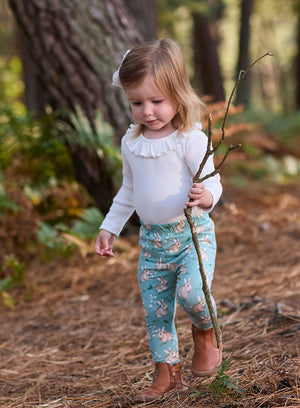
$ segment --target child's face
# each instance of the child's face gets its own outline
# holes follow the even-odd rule
[[[132,113],[136,121],[141,124],[145,125],[146,129],[143,135],[154,138],[158,138],[166,136],[172,133],[175,129],[172,123],[172,120],[176,113],[176,107],[171,102],[155,85],[150,75],[147,75],[143,81],[136,86],[132,86],[125,89],[131,105]]]

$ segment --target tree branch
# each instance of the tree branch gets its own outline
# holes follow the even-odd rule
[[[196,174],[194,177],[193,182],[200,183],[209,178],[212,177],[220,172],[222,166],[226,160],[229,153],[233,150],[241,146],[240,144],[234,146],[230,145],[223,157],[221,161],[215,169],[215,170],[201,178],[201,174],[206,163],[209,157],[215,153],[223,142],[225,138],[225,126],[230,106],[234,95],[242,80],[254,65],[266,56],[273,56],[269,51],[256,60],[244,71],[240,71],[237,81],[236,81],[228,100],[226,109],[221,129],[222,129],[222,136],[214,148],[212,145],[212,118],[210,113],[208,120],[207,145],[206,151],[202,161]],[[193,243],[197,253],[201,278],[203,287],[202,287],[211,318],[217,342],[218,349],[222,349],[222,336],[212,302],[209,288],[207,282],[203,264],[197,232],[192,216],[192,207],[186,207],[184,210],[185,215],[189,224],[191,230]],[[192,199],[189,200],[191,203]]]

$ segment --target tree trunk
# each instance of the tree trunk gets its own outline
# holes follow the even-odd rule
[[[202,93],[212,97],[214,102],[226,100],[223,87],[223,83],[219,61],[217,47],[217,39],[212,36],[212,23],[207,16],[196,12],[192,13],[194,29],[193,27],[194,58],[194,62],[196,82],[196,86],[200,85],[202,89]]]
[[[299,110],[300,110],[300,7],[299,5],[298,13],[297,32],[297,46],[296,65],[296,109]]]
[[[35,117],[38,118],[45,113],[45,108],[46,106],[43,88],[41,87],[38,79],[37,70],[35,65],[26,47],[23,46],[23,36],[19,29],[17,31],[17,41],[18,51],[22,60],[23,68],[23,80],[25,85],[24,100],[27,111],[34,113]]]
[[[112,124],[115,131],[115,140],[117,144],[131,119],[131,115],[128,102],[122,90],[112,87],[111,82],[111,76],[120,63],[124,51],[142,41],[142,37],[135,28],[135,22],[126,10],[122,0],[105,0],[101,1],[91,0],[9,0],[10,6],[23,36],[22,44],[29,53],[36,68],[37,75],[45,98],[45,103],[49,105],[55,110],[66,108],[73,110],[79,105],[93,125],[95,110],[101,110],[106,121]],[[78,181],[84,184],[102,212],[107,213],[112,197],[115,193],[115,188],[106,170],[104,161],[99,158],[95,152],[90,152],[78,145],[69,146]]]
[[[254,0],[242,0],[241,7],[240,27],[239,50],[239,54],[236,72],[237,78],[240,71],[248,68],[249,64],[249,51],[250,29],[250,19],[252,12]],[[250,99],[251,77],[251,71],[245,77],[239,86],[236,96],[236,103],[245,105],[245,106],[249,105]]]

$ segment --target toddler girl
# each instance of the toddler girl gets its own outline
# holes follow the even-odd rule
[[[122,140],[121,147],[123,163],[123,182],[102,224],[96,241],[95,250],[98,255],[113,256],[113,242],[133,212],[137,212],[141,222],[139,243],[141,247],[138,270],[138,277],[144,309],[150,350],[156,366],[156,376],[152,385],[136,394],[135,401],[151,401],[172,390],[185,391],[187,387],[181,377],[175,320],[176,300],[192,321],[192,332],[195,348],[192,360],[192,373],[197,376],[210,376],[221,363],[221,351],[217,347],[211,320],[204,296],[196,251],[193,246],[190,229],[184,215],[185,206],[193,207],[193,218],[197,231],[207,280],[210,288],[213,277],[216,249],[214,225],[208,214],[219,200],[222,190],[219,174],[211,177],[201,183],[193,183],[193,176],[197,171],[206,151],[208,137],[201,131],[200,116],[202,104],[190,85],[180,49],[172,39],[161,39],[135,47],[126,54],[119,69],[114,75],[114,84],[124,89],[130,102],[135,124],[130,126]],[[214,169],[213,159],[210,155],[201,175],[210,174]]]

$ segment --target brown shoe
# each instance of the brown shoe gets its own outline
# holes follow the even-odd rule
[[[159,398],[163,395],[171,391],[176,391],[181,392],[189,390],[187,386],[183,381],[181,377],[180,368],[180,363],[172,365],[165,363],[156,363],[156,374],[152,385],[148,388],[139,392],[134,398],[134,402],[143,402],[152,401]]]
[[[192,332],[194,343],[194,354],[192,360],[192,373],[196,376],[202,377],[209,376],[216,372],[222,361],[222,347],[218,348],[214,330],[213,328],[206,330],[202,330],[197,328],[196,326],[192,325]]]

